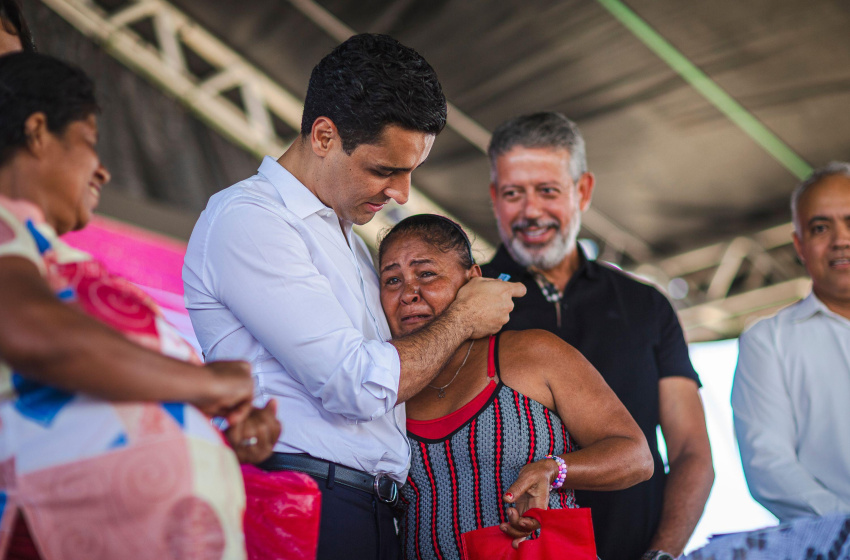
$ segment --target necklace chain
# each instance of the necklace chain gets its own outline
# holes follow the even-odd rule
[[[437,387],[429,384],[429,387],[438,390],[438,398],[445,398],[445,389],[454,382],[462,368],[464,367],[470,354],[475,341],[473,339],[470,344],[466,354],[460,366],[450,381],[446,384],[440,387]]]

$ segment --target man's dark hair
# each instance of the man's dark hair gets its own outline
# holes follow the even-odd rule
[[[5,32],[18,37],[25,52],[35,52],[36,49],[32,35],[22,12],[22,8],[17,0],[0,0],[0,24]]]
[[[395,124],[407,129],[436,135],[444,128],[446,121],[446,100],[435,72],[425,59],[414,50],[386,35],[372,34],[360,34],[349,38],[321,60],[312,72],[305,101],[301,127],[301,136],[309,136],[316,119],[323,116],[331,119],[338,129],[345,152],[351,154],[358,145],[374,143],[388,124]]]
[[[569,171],[572,178],[576,182],[587,170],[584,139],[577,125],[560,112],[539,112],[515,117],[499,125],[493,132],[488,148],[491,167],[491,180],[496,181],[496,159],[518,145],[524,148],[541,148],[564,149],[570,153]]]
[[[378,254],[378,262],[381,263],[386,250],[394,239],[411,234],[415,235],[445,253],[453,251],[457,254],[461,266],[468,271],[475,263],[469,238],[460,225],[448,218],[434,214],[419,214],[408,217],[399,222],[380,239]]]
[[[0,165],[5,164],[15,151],[26,146],[25,122],[32,114],[40,112],[45,114],[48,128],[53,134],[62,134],[71,122],[82,120],[99,111],[92,81],[81,69],[49,56],[30,52],[16,52],[0,57],[0,145]]]

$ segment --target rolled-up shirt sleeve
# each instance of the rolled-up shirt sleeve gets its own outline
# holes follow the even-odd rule
[[[309,251],[296,225],[286,220],[282,210],[251,200],[238,200],[228,205],[212,218],[206,242],[203,268],[204,282],[254,338],[313,396],[320,399],[325,410],[353,421],[370,421],[389,413],[396,404],[400,372],[399,356],[394,346],[385,341],[368,339],[353,325],[328,280],[314,265]]]

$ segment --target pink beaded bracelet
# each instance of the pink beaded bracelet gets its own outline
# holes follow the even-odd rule
[[[551,485],[551,490],[556,490],[562,487],[564,483],[567,472],[567,466],[565,461],[561,457],[552,455],[548,455],[544,458],[555,460],[558,465],[558,474],[555,479]]]

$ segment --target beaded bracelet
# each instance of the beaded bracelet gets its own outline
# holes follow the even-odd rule
[[[561,457],[553,455],[548,455],[544,458],[555,460],[558,465],[558,474],[555,479],[551,485],[551,490],[556,490],[562,487],[564,483],[567,472],[567,466],[565,461]]]

